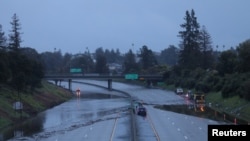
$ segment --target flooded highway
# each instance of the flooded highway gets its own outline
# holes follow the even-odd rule
[[[119,122],[119,129],[112,138],[120,138],[123,140],[130,140],[130,113],[129,109],[130,105],[130,99],[122,94],[113,91],[109,91],[104,89],[91,86],[75,85],[73,87],[81,89],[81,93],[79,96],[75,95],[72,99],[66,102],[45,111],[39,114],[35,117],[21,124],[12,127],[5,131],[4,135],[5,139],[10,141],[19,140],[35,141],[42,140],[40,141],[68,140],[70,138],[74,140],[87,139],[95,140],[96,137],[104,139],[105,137],[110,139],[113,131],[113,126],[115,122]],[[97,133],[102,133],[107,130],[106,134],[96,136]],[[109,126],[111,128],[108,130]]]
[[[150,89],[143,86],[138,86],[115,82],[113,84],[113,88],[126,92],[143,104],[147,112],[147,116],[143,117],[135,114],[131,114],[131,101],[130,96],[115,90],[107,90],[107,81],[92,81],[86,80],[72,84],[72,88],[76,91],[78,89],[82,90],[80,96],[75,95],[72,99],[62,104],[47,110],[41,113],[36,117],[19,126],[13,128],[3,135],[10,137],[8,141],[67,141],[72,140],[76,141],[80,140],[97,141],[95,140],[109,141],[113,140],[118,141],[156,141],[165,140],[188,141],[202,141],[207,139],[207,126],[210,124],[221,124],[223,123],[201,117],[192,116],[169,111],[162,110],[154,107],[161,105],[179,105],[186,104],[186,101],[180,96],[171,91],[151,88]],[[85,82],[89,82],[93,84],[103,86],[99,87],[84,84]],[[66,83],[61,86],[67,86]]]

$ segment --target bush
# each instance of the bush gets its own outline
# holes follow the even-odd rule
[[[222,89],[222,96],[225,98],[231,97],[236,95],[240,95],[237,92],[240,87],[240,86],[242,82],[241,75],[235,74],[236,75],[232,75],[226,76],[226,77],[225,81],[224,86]]]
[[[196,80],[192,78],[188,78],[187,80],[183,82],[183,87],[190,89],[194,88],[196,84]]]
[[[241,86],[239,90],[240,96],[241,97],[249,101],[250,101],[250,80],[248,80],[244,82]]]
[[[201,82],[200,82],[196,84],[195,89],[197,91],[199,91],[207,93],[210,91],[209,85],[205,83]]]

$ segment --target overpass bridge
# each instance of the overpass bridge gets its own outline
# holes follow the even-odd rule
[[[54,81],[57,86],[58,84],[58,82],[65,81],[69,82],[68,83],[68,86],[69,90],[72,90],[72,80],[77,80],[90,79],[103,80],[107,80],[107,88],[110,90],[112,90],[112,80],[114,79],[118,79],[135,80],[143,80],[147,82],[147,85],[149,85],[154,81],[158,81],[158,82],[163,80],[163,76],[161,75],[145,75],[133,74],[115,75],[108,75],[90,74],[51,74],[46,74],[44,77],[44,79]]]

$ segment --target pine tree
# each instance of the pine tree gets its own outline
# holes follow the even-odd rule
[[[96,68],[96,73],[103,74],[107,74],[109,72],[107,64],[107,60],[105,56],[105,54],[102,48],[102,47],[98,48],[97,48],[95,53],[96,55],[96,63],[95,70]]]
[[[191,13],[188,11],[186,11],[186,16],[184,17],[185,23],[180,25],[184,30],[179,32],[179,36],[182,40],[180,45],[179,64],[181,66],[188,69],[193,69],[197,67],[200,67],[201,54],[200,45],[199,47],[200,36],[200,32],[199,30],[200,26],[198,22],[197,23],[197,18],[195,17],[195,13],[193,9],[192,8]]]
[[[203,69],[208,69],[212,67],[214,60],[213,54],[212,41],[210,34],[208,33],[205,26],[202,26],[202,28],[200,32],[200,38],[201,38],[200,42],[200,46],[202,55],[202,59],[201,66]]]
[[[170,65],[168,66],[173,66],[177,64],[178,56],[178,52],[179,52],[178,48],[173,45],[169,45],[169,47],[161,51],[161,53],[159,57],[160,63]]]
[[[4,34],[5,34],[2,30],[2,26],[0,23],[0,47],[2,48],[6,46],[6,38]]]
[[[154,55],[152,51],[153,50],[148,49],[148,48],[145,44],[140,50],[140,55],[139,53],[140,60],[141,66],[142,64],[142,69],[146,70],[147,69],[156,65],[158,65],[158,63],[155,56]]]
[[[136,57],[134,53],[133,53],[131,49],[129,49],[129,51],[125,54],[124,63],[123,62],[124,66],[124,72],[127,73],[135,73],[139,71],[139,68],[137,63],[136,62]]]
[[[20,45],[22,41],[21,38],[21,34],[20,29],[21,31],[21,25],[19,21],[19,19],[16,14],[17,13],[15,13],[12,18],[12,22],[9,23],[12,25],[12,28],[10,32],[12,32],[9,35],[9,47],[14,50],[18,50],[16,49],[20,48]]]

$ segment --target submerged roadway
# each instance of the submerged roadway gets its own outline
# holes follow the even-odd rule
[[[39,131],[28,134],[18,135],[8,140],[12,141],[24,140],[29,141],[83,141],[81,140],[95,141],[99,140],[104,141],[165,141],[169,140],[180,141],[207,141],[207,126],[210,124],[222,124],[218,122],[203,118],[180,114],[168,111],[165,111],[154,108],[155,105],[172,104],[185,104],[185,100],[173,92],[159,89],[149,89],[142,86],[137,86],[114,82],[112,87],[118,90],[123,91],[131,95],[135,99],[142,102],[147,110],[147,117],[138,116],[130,112],[131,104],[130,97],[116,91],[110,91],[104,88],[83,84],[81,83],[90,83],[106,87],[107,83],[106,81],[85,80],[77,80],[78,83],[73,83],[71,87],[75,90],[80,89],[82,94],[64,103],[46,111],[38,115],[38,117],[42,117],[41,128]],[[106,95],[106,97],[94,96],[86,98],[83,97],[88,94],[95,94]],[[61,86],[67,86],[66,83]]]

